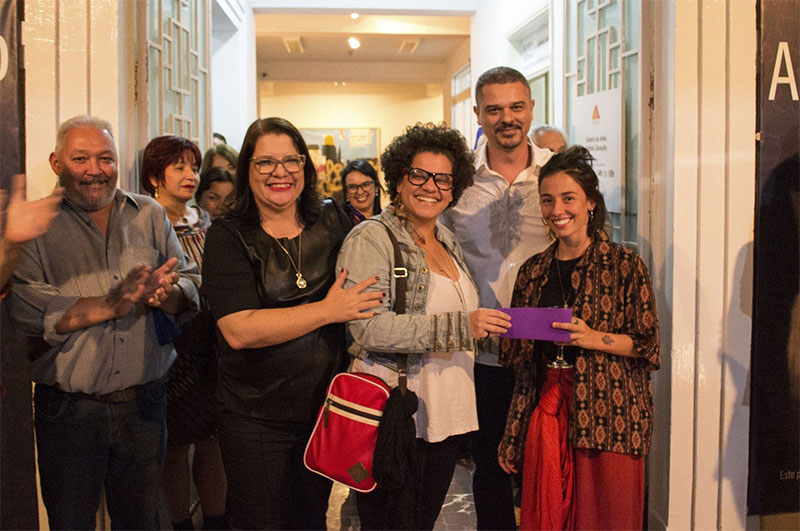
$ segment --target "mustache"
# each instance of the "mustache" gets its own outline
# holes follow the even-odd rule
[[[80,179],[77,184],[86,185],[101,184],[105,184],[109,182],[109,179],[106,177],[95,176],[90,178],[84,179]]]
[[[512,128],[517,129],[521,129],[521,125],[515,122],[501,122],[496,126],[496,130],[510,129]]]

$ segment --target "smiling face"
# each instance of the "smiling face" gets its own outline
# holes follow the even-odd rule
[[[223,214],[226,210],[226,202],[231,193],[233,192],[234,186],[232,182],[214,181],[207,190],[202,193],[199,203],[200,207],[208,211],[212,218],[215,219]]]
[[[372,216],[374,203],[376,199],[376,190],[372,178],[356,170],[348,172],[346,178],[345,191],[347,199],[354,208],[363,214],[368,217]],[[361,186],[358,188],[354,187]]]
[[[452,200],[452,190],[444,191],[439,190],[432,178],[427,180],[423,185],[419,186],[412,185],[405,174],[397,186],[397,192],[408,213],[408,217],[411,222],[419,226],[435,223],[438,217],[448,206]],[[411,167],[422,169],[432,173],[447,173],[452,174],[453,168],[451,161],[442,153],[420,152],[411,160]]]
[[[540,184],[540,203],[542,215],[550,228],[558,238],[572,245],[581,244],[586,240],[588,232],[589,211],[595,209],[595,202],[587,197],[583,189],[574,178],[564,171],[547,176]]]
[[[528,87],[519,82],[498,84],[487,84],[482,87],[480,104],[474,108],[479,124],[482,128],[490,148],[511,151],[526,144],[526,139],[533,117],[533,109],[534,103],[530,96],[530,92]]]
[[[297,201],[304,188],[304,175],[303,168],[295,172],[287,172],[283,164],[277,164],[272,174],[264,175],[257,172],[255,164],[250,160],[249,165],[249,184],[259,211],[262,215],[266,213],[273,214],[296,213],[297,207]],[[260,136],[256,142],[252,158],[269,157],[280,160],[289,155],[298,155],[299,151],[292,140],[288,135],[268,133]]]
[[[92,126],[87,125],[73,128],[66,133],[60,153],[51,153],[50,158],[51,169],[59,176],[59,184],[65,188],[65,196],[77,206],[88,212],[97,212],[110,204],[114,196],[117,180],[117,162],[114,142],[108,131],[102,131]]]
[[[151,183],[159,190],[159,201],[173,201],[181,203],[185,203],[192,199],[199,183],[198,171],[199,167],[199,161],[196,161],[193,153],[187,150],[183,154],[178,161],[170,164],[164,169],[164,178],[160,182],[154,177],[150,178]]]

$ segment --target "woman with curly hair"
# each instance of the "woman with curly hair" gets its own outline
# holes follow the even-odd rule
[[[228,215],[217,219],[208,231],[201,292],[205,294],[217,323],[217,342],[220,352],[218,393],[221,398],[220,443],[229,483],[228,512],[233,529],[325,529],[330,481],[307,470],[303,464],[303,452],[330,379],[346,365],[344,321],[370,317],[382,293],[362,291],[374,282],[373,277],[348,289],[341,288],[346,274],[334,275],[336,256],[351,224],[336,202],[318,197],[316,171],[302,134],[286,119],[275,117],[255,120],[246,132],[237,166],[234,203]]]
[[[524,460],[521,529],[642,529],[644,498],[644,456],[649,450],[654,423],[650,375],[660,364],[659,332],[654,296],[646,266],[636,253],[610,240],[605,231],[606,208],[589,151],[578,145],[553,156],[539,173],[541,215],[556,241],[542,252],[528,259],[518,272],[511,305],[515,307],[560,307],[573,309],[571,323],[553,323],[553,327],[569,331],[569,342],[502,339],[501,363],[515,368],[516,385],[499,454],[500,466],[513,474]]]
[[[361,223],[347,236],[339,255],[337,270],[347,270],[346,287],[376,275],[380,280],[369,288],[387,293],[373,318],[347,323],[354,342],[348,351],[354,356],[349,370],[379,376],[391,386],[397,386],[400,366],[407,365],[407,387],[419,397],[419,406],[414,418],[417,438],[414,458],[419,480],[412,529],[432,529],[440,511],[453,474],[459,447],[459,437],[478,428],[473,378],[474,340],[504,333],[510,325],[508,316],[498,310],[478,308],[478,294],[463,258],[461,249],[451,232],[437,222],[439,214],[457,202],[465,188],[473,184],[473,156],[460,133],[443,125],[415,124],[393,140],[380,159],[392,203],[377,216]],[[394,529],[404,516],[385,510],[388,492],[379,486],[372,494],[357,494],[357,505],[363,529]],[[396,297],[394,279],[394,252],[387,228],[398,242],[408,274],[405,313],[399,314],[392,310]]]
[[[178,355],[170,370],[167,386],[168,402],[167,420],[168,442],[164,466],[163,483],[174,529],[192,529],[190,492],[192,478],[200,498],[205,529],[214,529],[224,526],[226,482],[217,436],[216,421],[217,404],[213,397],[216,383],[216,351],[214,343],[214,325],[206,301],[202,299],[201,312],[191,321],[182,326],[182,333],[173,341]],[[142,187],[163,206],[185,252],[190,259],[202,267],[206,232],[211,223],[210,215],[202,209],[188,205],[198,185],[199,149],[194,143],[183,137],[167,135],[153,138],[144,149],[140,179]],[[196,447],[190,463],[190,445]]]

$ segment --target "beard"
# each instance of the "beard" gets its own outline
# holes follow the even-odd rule
[[[108,205],[113,199],[115,194],[115,181],[104,175],[97,177],[80,179],[73,175],[65,168],[59,176],[59,182],[60,186],[64,187],[64,194],[68,200],[76,206],[88,212],[94,212],[102,209]],[[81,191],[81,186],[101,186],[106,185],[106,189],[101,196],[93,196],[85,194]]]
[[[512,150],[518,147],[525,139],[525,134],[522,130],[521,126],[517,124],[511,124],[505,123],[499,125],[495,130],[495,138],[498,145],[507,150]],[[516,130],[519,134],[519,136],[509,138],[504,136],[501,136],[504,131],[509,129]]]

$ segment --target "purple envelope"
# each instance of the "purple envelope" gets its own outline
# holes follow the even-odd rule
[[[533,339],[551,341],[570,341],[570,331],[555,329],[550,325],[554,322],[570,322],[572,317],[572,310],[563,308],[499,308],[499,310],[511,316],[511,326],[507,332],[500,337],[506,338]]]

